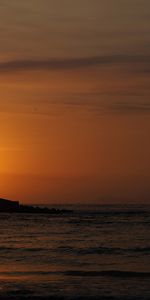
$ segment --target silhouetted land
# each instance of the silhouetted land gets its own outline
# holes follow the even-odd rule
[[[0,198],[0,213],[4,212],[15,213],[36,213],[53,214],[57,214],[68,213],[72,212],[72,210],[60,209],[56,209],[54,208],[50,209],[46,207],[41,208],[41,207],[25,205],[21,205],[18,201],[13,201]]]

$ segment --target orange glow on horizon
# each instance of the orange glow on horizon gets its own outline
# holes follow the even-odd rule
[[[0,160],[1,195],[24,201],[39,202],[41,198],[46,202],[75,202],[77,198],[81,201],[109,201],[110,194],[119,199],[122,188],[129,198],[135,199],[139,192],[130,192],[131,181],[135,190],[136,182],[141,182],[141,190],[148,191],[144,186],[148,184],[149,170],[147,159],[150,148],[148,136],[149,116],[137,110],[143,108],[145,104],[144,100],[138,104],[137,98],[132,95],[138,93],[144,95],[143,91],[147,84],[147,78],[143,79],[138,73],[129,75],[128,71],[129,65],[119,67],[83,68],[75,70],[65,70],[50,72],[45,71],[35,72],[25,72],[1,75],[0,88],[2,100],[0,104],[0,122],[1,138],[0,151],[1,155]],[[126,92],[128,95],[128,102],[126,103]],[[148,97],[145,95],[145,102]],[[145,182],[142,181],[145,176]]]

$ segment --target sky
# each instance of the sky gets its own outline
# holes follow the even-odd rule
[[[150,148],[150,0],[66,0],[0,0],[0,197],[18,200],[24,203],[46,203],[50,204],[77,203],[91,204],[96,203],[102,204],[113,203],[149,203],[150,195],[150,162],[149,158]]]

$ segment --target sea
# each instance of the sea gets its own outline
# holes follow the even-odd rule
[[[70,213],[54,215],[46,214],[34,214],[0,213],[0,299],[64,299],[68,300],[73,299],[79,299],[124,300],[135,299],[146,300],[150,299],[150,206],[146,205],[105,205],[81,206],[77,205],[70,208],[74,211]],[[63,208],[68,209],[65,205]]]

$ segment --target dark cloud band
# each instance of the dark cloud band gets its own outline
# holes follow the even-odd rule
[[[38,60],[15,60],[11,61],[3,62],[0,63],[0,72],[9,72],[37,70],[56,70],[85,68],[86,67],[111,64],[142,64],[142,71],[144,72],[150,70],[150,56],[138,55],[133,56],[125,55],[114,55],[110,56],[104,56],[90,57],[82,58],[64,59],[60,59]]]

